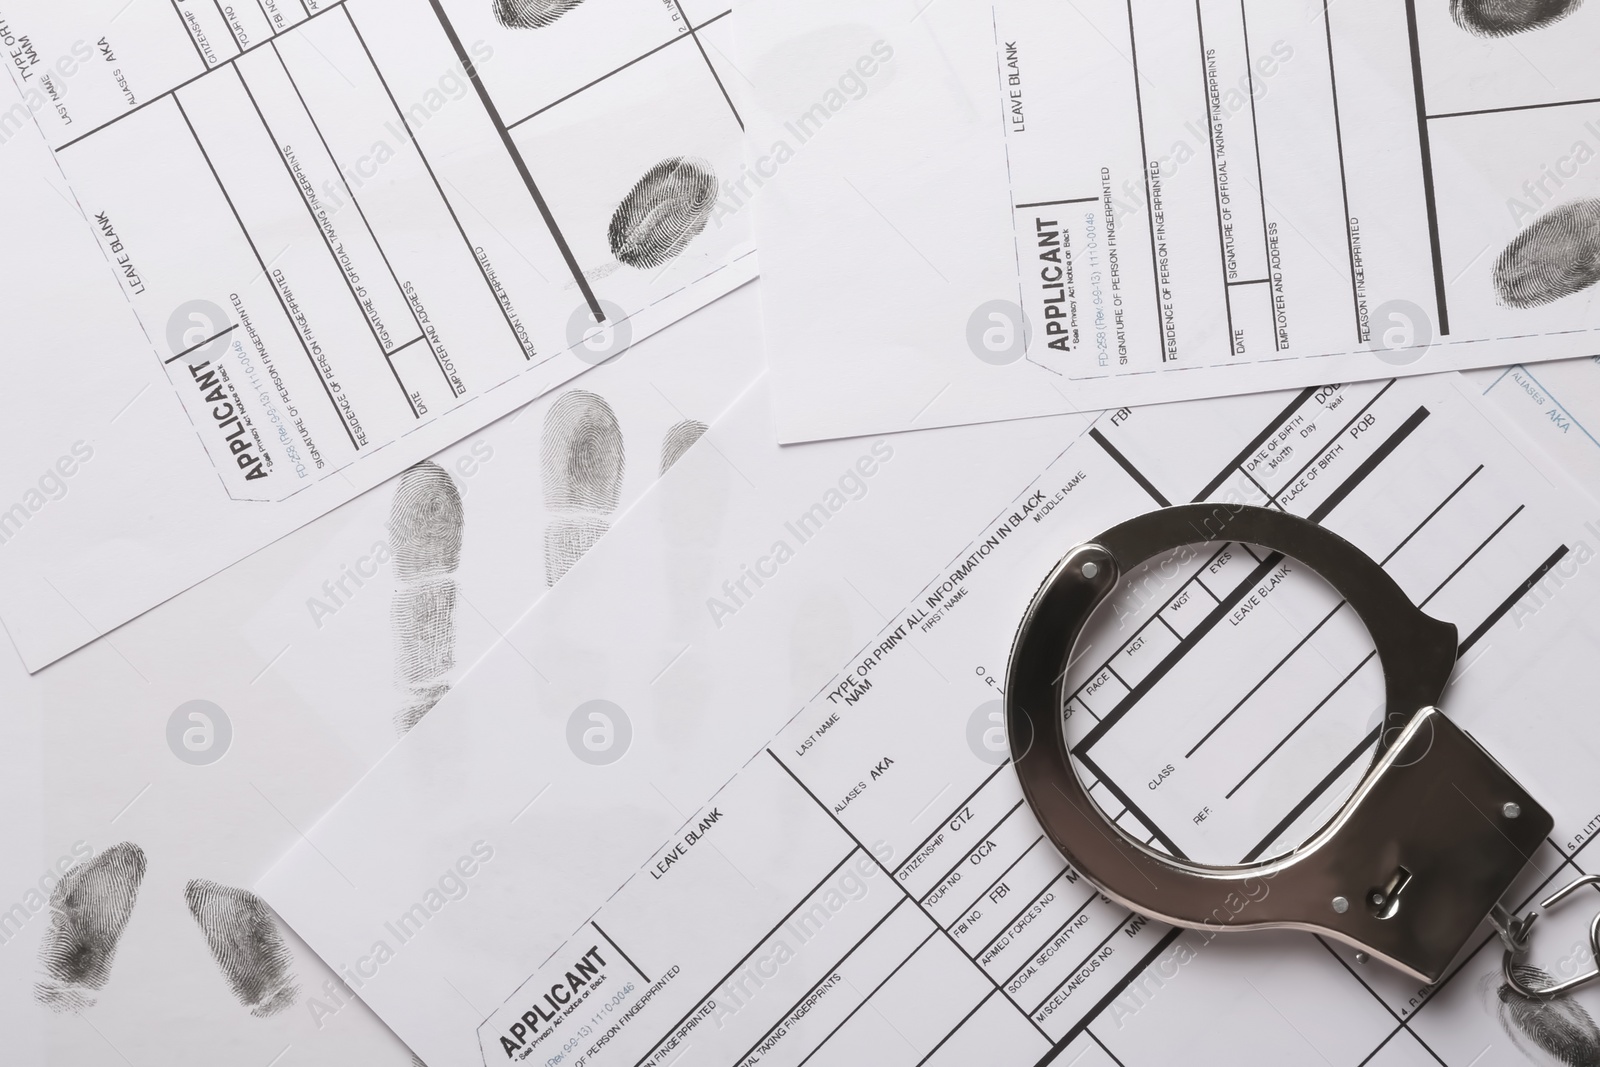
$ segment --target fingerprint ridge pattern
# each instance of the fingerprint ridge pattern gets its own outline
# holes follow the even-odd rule
[[[557,514],[545,528],[546,583],[552,587],[608,530],[610,517],[619,506],[626,467],[624,439],[614,412],[603,396],[576,388],[559,396],[546,414],[541,436],[541,472],[543,497],[546,507]]]
[[[1455,22],[1465,30],[1478,36],[1491,37],[1504,37],[1544,28],[1564,18],[1581,5],[1582,0],[1451,0],[1451,15]]]
[[[1493,279],[1500,304],[1521,309],[1543,306],[1582,291],[1600,281],[1600,199],[1586,198],[1559,205],[1533,221],[1508,243],[1494,264]]]
[[[502,26],[512,29],[537,29],[550,26],[563,16],[580,5],[584,0],[494,0],[493,11],[495,18]]]
[[[430,460],[417,464],[402,475],[393,498],[388,526],[397,582],[389,610],[397,681],[404,695],[392,721],[401,736],[410,731],[451,688],[445,677],[455,666],[455,610],[459,592],[453,576],[459,567],[465,534],[465,509],[454,482],[442,467]]]
[[[1577,1067],[1600,1064],[1600,1030],[1584,1007],[1566,995],[1543,1001],[1526,997],[1506,984],[1500,984],[1497,991],[1500,1021],[1508,1036],[1527,1055],[1523,1042],[1529,1042],[1561,1063]],[[1556,979],[1537,967],[1522,965],[1515,968],[1517,977],[1530,988],[1553,985]]]
[[[35,1000],[58,1012],[78,1012],[97,1003],[85,990],[101,990],[109,980],[116,950],[136,903],[147,865],[143,849],[130,842],[122,842],[70,868],[52,890],[50,901],[50,922],[38,954],[43,977],[34,985]]]
[[[294,1005],[300,992],[291,970],[293,958],[271,909],[252,892],[197,878],[186,885],[185,898],[189,911],[203,934],[214,960],[237,999],[257,1017],[271,1017]]]
[[[702,422],[694,420],[683,420],[669,429],[663,441],[660,472],[663,476],[708,430],[708,426]]]
[[[607,233],[611,252],[623,264],[644,270],[660,267],[683,252],[706,227],[717,201],[718,183],[712,164],[702,159],[680,156],[659,161],[638,180],[613,213]]]

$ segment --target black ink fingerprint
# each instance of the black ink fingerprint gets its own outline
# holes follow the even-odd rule
[[[443,676],[454,668],[456,583],[451,576],[459,567],[464,538],[465,514],[460,494],[450,476],[437,463],[428,460],[405,471],[395,492],[388,526],[397,582],[390,613],[396,660],[396,676],[403,690],[402,705],[393,717],[397,732],[402,735],[414,727],[451,688]]]
[[[1451,0],[1451,14],[1457,24],[1467,31],[1481,36],[1501,37],[1538,29],[1560,20],[1577,8],[1583,0]]]
[[[559,519],[551,522],[545,532],[545,561],[547,585],[554,586],[600,539],[609,529],[608,523],[596,520],[586,520]]]
[[[290,968],[294,960],[270,908],[255,894],[206,880],[192,880],[186,885],[185,898],[190,912],[197,923],[218,966],[238,1000],[257,1017],[270,1017],[295,1004],[299,991]]]
[[[693,420],[686,420],[675,425],[668,432],[663,442],[660,472],[664,474],[708,431],[707,424]]]
[[[559,397],[546,414],[541,438],[541,469],[543,498],[548,509],[565,514],[551,522],[545,533],[546,583],[553,586],[607,530],[609,517],[619,505],[626,465],[623,437],[612,408],[602,396],[583,390],[572,390]]]
[[[464,509],[459,493],[449,475],[434,461],[425,461],[407,470],[402,476],[391,509],[389,530],[397,577],[404,580],[435,577],[454,571],[459,566],[464,534]]]
[[[1501,1023],[1511,1041],[1527,1055],[1526,1043],[1530,1043],[1568,1067],[1600,1067],[1600,1030],[1584,1008],[1565,996],[1542,1000],[1525,997],[1505,983],[1498,987],[1499,1014]],[[1518,979],[1532,989],[1554,984],[1554,978],[1537,967],[1519,966],[1516,970]]]
[[[1507,245],[1494,266],[1494,280],[1501,304],[1516,308],[1530,308],[1547,304],[1579,292],[1600,281],[1600,199],[1585,199],[1558,206],[1534,221]]]
[[[396,638],[396,674],[400,682],[411,687],[427,687],[454,667],[454,612],[456,600],[456,584],[450,580],[409,584],[397,589],[391,607],[391,622]]]
[[[658,267],[679,254],[706,228],[717,198],[717,180],[711,165],[703,160],[674,156],[655,165],[638,181],[616,209],[609,224],[608,237],[612,254],[623,264],[642,269]]]
[[[493,8],[496,19],[505,27],[516,29],[535,29],[549,26],[567,13],[581,4],[584,0],[494,0]]]
[[[622,434],[613,410],[603,397],[584,390],[571,390],[557,399],[546,415],[541,440],[541,465],[544,501],[550,509],[565,511],[578,510],[612,512],[619,504],[625,467],[625,453]]]
[[[430,686],[410,688],[409,698],[396,713],[394,719],[397,731],[402,736],[415,727],[438,703],[450,690],[451,686],[447,683],[441,683]]]
[[[96,1003],[83,991],[103,989],[109,979],[116,949],[133,910],[146,868],[146,856],[138,846],[125,841],[68,870],[50,896],[50,924],[40,949],[40,962],[45,977],[35,984],[34,997],[57,1012],[78,1012]]]

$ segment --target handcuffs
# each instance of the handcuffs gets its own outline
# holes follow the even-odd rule
[[[1103,894],[1137,913],[1177,926],[1207,930],[1293,928],[1329,935],[1426,983],[1436,982],[1486,918],[1498,929],[1505,946],[1503,970],[1507,983],[1528,998],[1547,999],[1600,976],[1600,969],[1557,984],[1527,985],[1518,966],[1537,912],[1516,919],[1499,902],[1554,826],[1552,818],[1490,755],[1437,708],[1458,656],[1456,627],[1422,613],[1373,558],[1315,522],[1277,511],[1236,504],[1195,504],[1164,508],[1127,520],[1065,554],[1036,593],[1019,626],[1007,672],[1004,715],[1013,764],[1032,812],[1065,859]],[[1251,865],[1211,866],[1173,857],[1128,836],[1102,811],[1070,764],[1062,712],[1071,655],[1093,612],[1135,566],[1177,549],[1213,541],[1259,545],[1300,561],[1323,577],[1359,616],[1373,640],[1384,675],[1386,708],[1374,761],[1351,796],[1325,825],[1292,851]],[[1600,877],[1588,877],[1564,887],[1541,903],[1547,909]],[[1591,924],[1591,944],[1600,948],[1599,914]]]

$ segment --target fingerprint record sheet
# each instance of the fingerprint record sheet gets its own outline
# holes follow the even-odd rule
[[[761,372],[758,295],[750,285],[635,347],[630,361],[612,362],[539,399],[151,611],[110,636],[30,677],[9,650],[0,647],[0,752],[7,819],[0,829],[0,1015],[7,1023],[4,1063],[48,1067],[114,1062],[166,1066],[415,1067],[409,1050],[358,1002],[330,1015],[318,989],[336,978],[266,914],[237,939],[201,937],[187,897],[190,884],[246,887],[334,802],[596,541]],[[88,849],[97,859],[77,883],[92,900],[121,899],[127,920],[80,923],[82,950],[51,951],[74,936],[51,918],[50,893],[68,909],[73,899],[48,879],[37,897],[23,890],[81,860]],[[88,979],[69,962],[86,954],[106,963]],[[95,874],[132,873],[116,895]],[[34,999],[36,982],[58,991],[50,1005]]]
[[[1138,412],[1119,425],[1106,418],[1026,489],[868,643],[713,801],[686,822],[556,955],[478,1028],[484,1063],[663,1064],[1036,1064],[1151,1040],[1150,1021],[1126,1034],[1128,1009],[1203,950],[1177,946],[1180,933],[1104,897],[1055,851],[1023,799],[1003,727],[999,662],[963,663],[989,592],[980,569],[1050,522],[1050,513],[1085,506],[1073,497],[1118,477],[1158,497],[1185,483]],[[1215,545],[1172,568],[1131,575],[1117,594],[1117,626],[1089,630],[1064,687],[1068,742],[1094,798],[1127,834],[1165,852],[1213,864],[1284,854],[1319,828],[1366,769],[1380,729],[1384,686],[1368,638],[1343,603],[1296,563],[1251,545]],[[1304,392],[1253,429],[1259,433],[1199,494],[1214,501],[1267,493],[1266,506],[1329,522],[1381,555],[1408,595],[1457,624],[1464,659],[1512,615],[1531,583],[1575,552],[1581,526],[1557,533],[1533,514],[1564,522],[1558,496],[1499,442],[1470,452],[1465,439],[1478,419],[1446,392],[1369,384]],[[1393,1036],[1386,1012],[1331,957],[1310,955],[1279,976],[1297,995],[1320,989],[1348,1032],[1313,1044],[1331,1062],[1355,1063]],[[970,695],[971,714],[942,721],[936,739],[912,739],[957,686]],[[1181,1051],[1169,1034],[1156,1058],[1148,1047],[1121,1062],[1168,1062]],[[692,938],[661,915],[697,916]],[[1477,720],[1472,727],[1493,736],[1508,728]],[[747,906],[708,914],[712,899]],[[1538,864],[1542,877],[1561,862],[1553,854]],[[1197,999],[1191,982],[1168,999]],[[1455,694],[1452,703],[1465,716],[1472,699]],[[1539,657],[1527,637],[1515,656]],[[1503,659],[1484,668],[1506,678]]]
[[[742,121],[716,60],[731,26],[727,9],[701,3],[474,0],[263,0],[233,5],[191,0],[57,4],[23,0],[0,10],[10,83],[1,142],[29,183],[74,206],[94,244],[76,234],[15,252],[7,274],[44,276],[9,293],[23,336],[46,338],[70,304],[133,309],[126,340],[71,355],[122,381],[116,403],[88,412],[19,367],[4,402],[8,437],[48,440],[61,455],[143,455],[130,478],[80,478],[66,504],[12,509],[0,579],[9,633],[35,669],[747,281],[756,267],[745,219],[712,218],[720,176],[737,164]],[[185,502],[154,516],[142,502],[153,495]],[[109,550],[96,532],[117,523],[125,534]],[[174,561],[169,546],[185,538],[199,547]],[[109,424],[137,396],[134,418]]]
[[[756,0],[740,12],[741,65],[754,83],[747,168],[737,188],[759,217],[782,441],[793,441],[1145,403],[1592,354],[1596,347],[1593,288],[1600,249],[1600,79],[1579,46],[1600,31],[1600,10],[1575,4],[1393,3],[1380,0],[1096,0],[1067,4],[913,5],[885,2],[793,5]]]
[[[739,404],[653,493],[443,701],[257,888],[281,914],[429,1064],[1035,1064],[1111,1045],[1121,1063],[1161,1063],[1209,1042],[1193,1062],[1221,1062],[1240,1034],[1267,1032],[1351,1066],[1424,1024],[1475,1040],[1494,1030],[1494,1014],[1452,998],[1499,964],[1488,929],[1465,976],[1442,998],[1301,933],[1198,943],[1099,896],[1042,836],[1009,766],[999,686],[1018,615],[1065,547],[1167,501],[1251,502],[1319,520],[1378,558],[1410,598],[1458,628],[1463,664],[1444,706],[1556,814],[1556,837],[1535,873],[1551,879],[1593,838],[1592,727],[1565,712],[1587,683],[1578,647],[1593,626],[1594,528],[1524,455],[1448,375],[1105,413],[1089,428],[1067,417],[781,450],[770,443],[764,396]],[[1252,545],[1222,544],[1127,580],[1065,679],[1068,742],[1094,799],[1127,835],[1201,863],[1233,863],[1282,854],[1333,814],[1370,761],[1383,720],[1383,680],[1364,629],[1332,590],[1297,564]],[[495,851],[467,897],[421,914],[416,894],[478,840]],[[668,531],[721,505],[725,524],[697,559],[658,550]],[[1468,1067],[1483,1043],[1444,1061]],[[1162,1025],[1188,1012],[1210,1025]]]

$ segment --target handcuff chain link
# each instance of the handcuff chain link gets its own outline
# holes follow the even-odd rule
[[[1590,971],[1548,986],[1530,987],[1517,972],[1517,961],[1526,951],[1533,926],[1540,913],[1551,908],[1586,886],[1600,886],[1600,875],[1587,875],[1572,882],[1551,894],[1538,904],[1538,910],[1531,910],[1519,918],[1497,904],[1488,918],[1496,928],[1504,945],[1502,968],[1504,980],[1516,992],[1529,999],[1549,1000],[1600,979],[1600,911],[1596,912],[1589,925],[1589,946],[1595,965]]]

